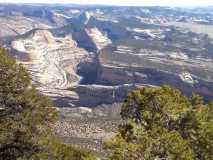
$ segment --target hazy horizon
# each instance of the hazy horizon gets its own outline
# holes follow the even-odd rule
[[[168,0],[134,0],[134,2],[133,2],[130,0],[108,0],[107,2],[103,0],[93,0],[88,2],[87,0],[74,0],[76,1],[70,0],[40,0],[39,2],[36,0],[0,0],[0,3],[14,3],[18,4],[23,3],[45,4],[71,4],[90,5],[106,5],[125,6],[170,6],[175,7],[194,6],[198,7],[205,6],[213,6],[213,1],[211,0],[202,0],[204,1],[196,0],[180,0],[176,1]]]

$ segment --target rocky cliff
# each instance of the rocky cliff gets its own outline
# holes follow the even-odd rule
[[[88,52],[84,49],[78,48],[76,42],[69,37],[54,37],[50,31],[46,30],[42,30],[38,29],[14,39],[11,43],[12,48],[18,52],[23,53],[29,57],[29,61],[22,61],[22,59],[19,59],[26,67],[30,72],[32,76],[34,82],[37,87],[54,88],[64,89],[71,86],[79,81],[80,77],[76,74],[77,66],[81,60],[86,58],[88,56]]]
[[[135,89],[139,88],[139,86],[131,84],[124,84],[126,85],[113,86],[109,86],[93,85],[87,86],[89,85],[79,85],[71,89],[79,96],[79,99],[77,103],[77,105],[89,107],[92,107],[97,106],[103,104],[111,104],[115,103],[122,102],[124,101],[129,92]]]

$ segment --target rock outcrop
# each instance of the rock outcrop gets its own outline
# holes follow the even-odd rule
[[[129,92],[140,87],[140,86],[132,84],[123,84],[125,85],[115,86],[110,86],[92,85],[79,85],[75,87],[72,88],[72,92],[73,90],[78,96],[79,97],[76,105],[81,106],[92,107],[97,106],[103,104],[111,104],[124,101]]]
[[[91,37],[93,41],[96,45],[96,47],[98,51],[102,49],[112,43],[110,39],[108,38],[106,32],[104,35],[98,28],[94,27],[96,28],[90,28],[86,29],[87,34]]]
[[[12,46],[16,51],[27,54],[29,58],[29,61],[23,61],[19,59],[26,67],[32,75],[33,81],[37,87],[52,88],[64,89],[70,87],[78,82],[80,78],[76,73],[77,66],[81,60],[86,58],[89,54],[84,49],[78,48],[76,42],[69,37],[54,37],[50,31],[46,30],[35,30],[30,33],[20,37],[12,41]]]
[[[110,46],[103,49],[98,57],[100,66],[97,72],[97,76],[96,83],[103,85],[118,85],[136,83],[143,84],[147,84],[156,86],[160,86],[166,84],[174,86],[178,88],[186,94],[190,96],[193,91],[204,96],[206,100],[211,100],[213,96],[212,92],[213,88],[213,80],[212,63],[213,63],[211,59],[199,59],[186,57],[184,53],[180,53],[182,54],[181,58],[171,57],[171,53],[156,51],[154,50],[150,51],[146,49],[140,50],[133,47],[124,46],[120,46],[114,47]],[[205,73],[201,70],[205,67]]]

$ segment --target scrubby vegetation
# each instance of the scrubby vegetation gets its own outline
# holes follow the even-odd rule
[[[13,59],[9,58],[5,50],[1,48],[0,51],[0,160],[92,160],[96,159],[91,153],[62,144],[61,142],[54,137],[49,126],[49,124],[54,122],[57,118],[57,112],[53,106],[51,100],[47,97],[39,94],[33,86],[29,75],[25,69]]]
[[[131,92],[122,107],[121,116],[126,122],[120,126],[119,133],[112,139],[106,142],[106,147],[110,152],[110,159],[113,160],[213,160],[213,102],[205,105],[201,97],[194,95],[190,98],[185,97],[177,90],[167,86],[159,88],[145,88]]]

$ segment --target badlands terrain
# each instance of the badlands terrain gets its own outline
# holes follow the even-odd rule
[[[60,120],[53,126],[55,133],[66,143],[73,143],[78,146],[92,150],[99,154],[105,154],[102,149],[102,141],[110,137],[114,134],[116,127],[121,121],[119,115],[121,104],[131,90],[142,87],[155,87],[163,85],[171,85],[181,90],[185,95],[189,96],[194,92],[203,96],[206,102],[213,99],[213,7],[199,8],[193,8],[145,7],[122,7],[100,6],[58,5],[31,5],[0,4],[0,41],[1,45],[8,49],[12,56],[20,63],[24,65],[32,76],[32,82],[41,93],[51,97],[61,114]]]

